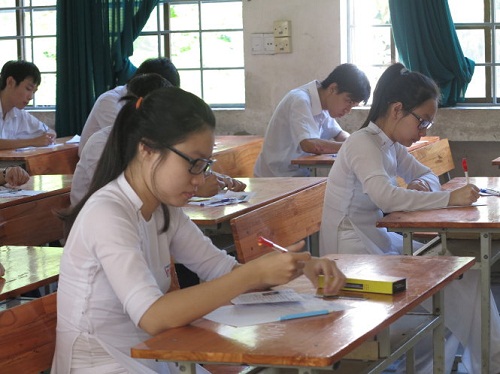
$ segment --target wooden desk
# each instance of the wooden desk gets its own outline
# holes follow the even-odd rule
[[[247,135],[227,135],[223,136],[216,136],[215,141],[213,156],[216,161],[211,169],[217,172],[228,175],[234,178],[247,177],[254,177],[253,170],[255,162],[262,148],[263,140],[263,136]]]
[[[407,277],[408,290],[394,295],[362,294],[368,299],[360,301],[336,300],[341,303],[350,303],[356,307],[322,316],[243,327],[231,327],[204,319],[200,319],[187,326],[168,330],[132,348],[131,353],[132,357],[180,362],[182,371],[192,369],[191,362],[208,363],[243,364],[271,367],[294,367],[299,369],[299,373],[311,373],[311,368],[332,369],[347,354],[352,352],[367,340],[375,336],[383,336],[390,325],[397,321],[425,300],[432,297],[434,302],[434,314],[427,315],[421,326],[423,330],[435,329],[434,371],[443,370],[444,349],[442,335],[443,331],[442,296],[441,290],[454,279],[473,265],[475,259],[462,257],[437,257],[433,258],[400,256],[351,255],[330,255],[348,276],[381,274]],[[364,366],[364,370],[342,370],[346,363],[342,362],[336,372],[347,373],[363,372],[367,369],[379,372],[396,358],[389,356],[387,360],[382,360],[357,363]],[[305,277],[300,277],[286,286],[303,293],[314,293],[312,286]],[[383,353],[393,353],[397,346],[384,347]],[[423,318],[415,315],[407,318]],[[412,340],[407,336],[407,344]]]
[[[319,183],[326,183],[326,178],[322,177],[305,177],[301,178],[295,177],[274,177],[270,178],[238,178],[248,185],[245,191],[256,193],[249,201],[242,203],[215,207],[187,205],[183,208],[185,212],[195,223],[203,228],[213,228],[220,229],[222,224],[225,224],[230,231],[229,221],[235,217],[287,196],[305,189]]]
[[[30,175],[55,174],[73,174],[79,159],[78,154],[78,143],[74,144],[66,144],[66,141],[73,137],[56,138],[57,147],[49,148],[37,148],[30,150],[23,151],[7,150],[0,150],[0,161],[2,166],[15,165],[23,166]]]
[[[73,175],[37,175],[32,177],[21,189],[43,191],[44,192],[34,196],[10,197],[0,197],[0,245],[41,245],[63,238],[63,222],[55,216],[54,211],[69,206],[70,202],[69,194]]]
[[[322,154],[318,155],[311,155],[303,156],[299,158],[291,160],[291,164],[296,165],[302,168],[308,168],[312,170],[312,175],[317,175],[317,168],[331,168],[336,159],[336,154]],[[440,138],[436,136],[430,136],[428,137],[423,137],[418,141],[412,144],[413,145],[407,148],[410,153],[418,149],[419,149],[439,140]]]
[[[33,291],[43,286],[48,285],[58,280],[60,261],[64,248],[56,247],[2,246],[0,249],[0,262],[4,266],[6,271],[4,277],[0,277],[0,301],[19,296],[29,291]]]
[[[481,328],[482,344],[482,372],[488,374],[489,370],[490,301],[490,268],[500,257],[500,252],[496,249],[497,241],[493,242],[492,237],[500,233],[500,198],[495,196],[482,197],[478,200],[478,204],[487,204],[482,206],[443,209],[409,212],[392,212],[377,223],[377,227],[385,227],[389,231],[402,232],[404,241],[404,254],[413,254],[412,238],[414,232],[439,232],[444,250],[449,246],[447,239],[448,234],[462,233],[475,234],[479,237],[479,242],[474,241],[471,250],[479,259],[478,263],[481,273],[481,316],[482,324]],[[470,182],[481,188],[489,188],[500,190],[500,177],[475,177],[470,178]],[[453,190],[465,185],[465,177],[455,178],[443,185],[444,189]]]
[[[492,165],[495,166],[499,166],[500,168],[500,157],[498,157],[492,160]]]

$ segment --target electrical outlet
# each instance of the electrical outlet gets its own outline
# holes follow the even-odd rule
[[[273,22],[274,30],[274,36],[277,37],[290,37],[291,35],[291,21],[287,20],[278,20]]]
[[[291,38],[287,37],[280,37],[278,38],[274,38],[275,48],[275,53],[290,53],[292,52],[291,43]]]

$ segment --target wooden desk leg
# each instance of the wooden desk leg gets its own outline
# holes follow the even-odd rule
[[[439,315],[440,322],[433,331],[433,374],[444,373],[445,367],[445,341],[444,334],[445,330],[444,319],[444,292],[441,290],[433,296],[432,302],[434,315]]]
[[[481,349],[481,359],[482,373],[489,373],[490,343],[490,305],[491,301],[490,296],[491,270],[490,265],[491,267],[491,234],[487,233],[481,233],[480,241],[481,259],[480,269],[481,273]]]

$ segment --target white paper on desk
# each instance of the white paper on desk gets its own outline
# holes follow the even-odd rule
[[[253,192],[245,192],[243,191],[239,192],[231,191],[223,191],[209,198],[199,198],[195,197],[191,199],[188,203],[190,205],[194,205],[212,207],[226,205],[236,204],[248,201],[254,194]]]
[[[18,148],[13,151],[17,152],[21,152],[34,150],[43,149],[49,149],[57,147],[61,145],[62,144],[53,143],[55,144],[52,144],[45,146],[38,147],[30,146],[22,148]]]
[[[72,138],[66,141],[66,144],[72,144],[79,143],[80,141],[80,136],[78,135],[74,135]]]
[[[207,319],[219,323],[237,327],[249,326],[259,324],[280,321],[280,317],[291,314],[301,313],[319,310],[328,310],[329,312],[338,311],[342,311],[350,307],[336,302],[316,298],[314,295],[302,295],[302,301],[283,303],[269,303],[242,305],[237,305],[223,306],[204,316]]]
[[[45,192],[43,191],[25,190],[13,188],[3,187],[5,186],[0,186],[0,197],[4,198],[9,197],[31,196],[33,196]]]

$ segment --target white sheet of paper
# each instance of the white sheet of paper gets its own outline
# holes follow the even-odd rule
[[[80,137],[79,135],[75,135],[70,139],[65,142],[68,144],[70,144],[79,143],[80,141]]]
[[[329,312],[347,310],[349,306],[334,302],[316,298],[314,295],[302,295],[303,301],[283,303],[272,303],[250,304],[223,306],[204,316],[204,318],[223,324],[238,327],[248,326],[265,323],[280,321],[280,317],[291,314],[301,313],[319,310],[328,310]]]

